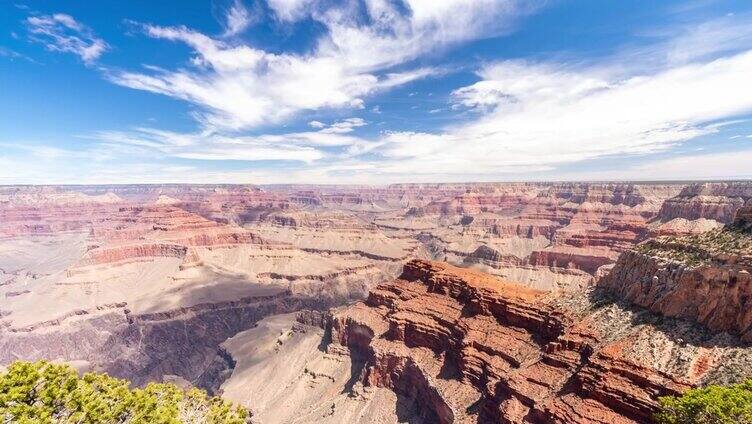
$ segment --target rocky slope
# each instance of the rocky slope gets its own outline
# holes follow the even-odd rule
[[[544,292],[494,278],[485,274],[435,262],[413,261],[406,265],[400,279],[377,286],[365,301],[334,314],[331,324],[332,352],[339,352],[343,346],[350,356],[363,364],[354,374],[364,386],[386,387],[413,401],[425,422],[454,423],[499,422],[522,423],[628,423],[649,421],[656,410],[658,396],[679,393],[704,380],[725,372],[724,367],[744,369],[750,365],[750,354],[741,342],[708,333],[685,321],[658,324],[656,316],[646,312],[635,312],[590,293],[587,297],[558,298]],[[718,362],[724,356],[736,358],[726,363]]]
[[[752,233],[749,226],[752,207],[738,209],[734,222],[722,229],[712,230],[699,235],[678,237],[663,237],[649,240],[621,256],[610,274],[601,280],[598,284],[624,299],[663,315],[689,319],[705,325],[713,331],[727,331],[740,335],[742,339],[748,342],[752,341],[752,253]]]
[[[306,313],[279,315],[264,319],[254,328],[243,332],[223,343],[226,354],[235,361],[235,365],[220,390],[225,398],[246,406],[253,412],[254,423],[322,423],[331,424],[421,422],[415,405],[391,390],[372,386],[366,387],[353,379],[352,370],[359,366],[351,357],[333,348],[327,351],[326,327],[329,321],[325,315],[307,311]]]
[[[366,364],[360,377],[366,384],[387,387],[420,399],[424,417],[436,422],[553,421],[564,422],[628,422],[625,418],[640,419],[649,411],[652,396],[658,392],[671,393],[681,389],[682,383],[667,376],[624,363],[598,348],[598,334],[588,328],[574,325],[573,317],[546,304],[544,293],[438,263],[410,262],[399,280],[376,287],[365,302],[335,316],[332,326],[333,341],[349,348],[353,355],[365,357]]]

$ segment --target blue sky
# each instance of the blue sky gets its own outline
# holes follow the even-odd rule
[[[325,0],[101,1],[97,2],[0,0],[0,183],[363,183],[537,180],[616,180],[735,179],[752,177],[752,5],[750,1],[456,0]]]

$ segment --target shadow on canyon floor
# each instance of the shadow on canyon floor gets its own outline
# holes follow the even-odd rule
[[[279,289],[270,291],[268,287],[236,278],[224,278],[207,287],[198,285],[173,291],[177,298],[162,300],[143,311],[127,314],[127,322],[114,329],[96,361],[111,375],[131,380],[136,385],[142,385],[149,381],[160,380],[166,375],[176,375],[207,389],[218,388],[222,381],[202,381],[208,375],[227,377],[217,366],[226,356],[221,350],[221,343],[241,332],[254,327],[262,319],[271,315],[293,312],[303,309],[325,310],[334,305],[334,300],[292,295],[289,291]],[[230,362],[224,361],[229,369],[233,366]],[[229,293],[236,297],[231,300],[227,299]],[[178,308],[173,305],[187,305]]]

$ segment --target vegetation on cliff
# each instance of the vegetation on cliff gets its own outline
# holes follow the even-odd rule
[[[77,423],[86,424],[105,423],[152,424],[208,423],[217,424],[245,424],[248,419],[248,412],[217,397],[208,397],[206,393],[196,388],[184,390],[172,384],[152,383],[143,388],[131,389],[127,381],[114,378],[105,374],[89,373],[79,376],[74,369],[67,365],[52,364],[44,361],[34,362],[17,361],[11,364],[6,371],[0,374],[0,423]]]
[[[724,257],[743,257],[752,252],[752,235],[735,227],[728,226],[722,229],[717,229],[698,234],[681,237],[666,236],[648,240],[635,247],[638,252],[676,262],[681,262],[689,266],[709,265],[715,261],[722,261]],[[741,262],[746,261],[741,258]]]
[[[656,422],[663,424],[741,424],[752,423],[752,380],[748,380],[739,384],[727,386],[711,386],[689,390],[680,397],[660,397],[661,412],[656,415]]]

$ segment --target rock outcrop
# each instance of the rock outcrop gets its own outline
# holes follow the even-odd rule
[[[665,201],[660,210],[659,215],[662,220],[666,221],[676,218],[696,219],[705,218],[712,219],[725,223],[730,223],[733,219],[737,210],[752,198],[752,185],[748,182],[725,182],[721,183],[695,183],[684,188],[679,195]]]
[[[366,300],[334,315],[331,326],[333,344],[348,347],[351,355],[362,359],[364,366],[358,377],[364,384],[390,388],[404,396],[417,399],[425,419],[436,423],[487,422],[631,423],[648,421],[657,407],[656,396],[679,393],[691,386],[688,382],[664,372],[635,363],[623,355],[623,340],[609,341],[592,325],[550,302],[545,293],[478,273],[435,262],[415,261],[406,264],[400,279],[377,286]]]
[[[749,231],[750,208],[738,209],[734,222],[721,229],[712,230],[698,235],[678,237],[661,237],[644,242],[620,257],[610,274],[601,279],[598,284],[620,297],[662,315],[689,319],[705,325],[713,331],[726,331],[741,335],[742,340],[752,342],[752,235]]]

